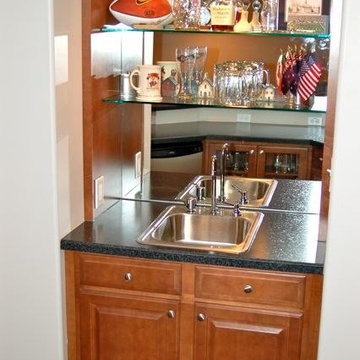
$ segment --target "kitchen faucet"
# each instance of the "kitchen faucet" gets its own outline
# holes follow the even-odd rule
[[[211,213],[212,215],[216,215],[218,212],[217,206],[216,187],[216,182],[217,178],[216,174],[217,160],[217,158],[215,154],[211,157],[211,204]]]
[[[224,186],[225,188],[225,178],[226,160],[229,155],[229,145],[230,144],[226,143],[222,146],[221,156],[220,173],[220,190],[219,201],[224,202],[226,201]]]

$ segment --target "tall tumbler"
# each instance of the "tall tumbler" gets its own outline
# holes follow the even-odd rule
[[[172,8],[173,22],[175,29],[182,30],[198,30],[200,26],[200,14],[201,0],[174,0],[173,3]]]
[[[192,92],[195,96],[197,94],[199,86],[201,83],[203,79],[205,64],[207,56],[207,46],[198,46],[194,48],[195,54],[195,62],[192,77]]]
[[[195,48],[189,47],[184,48],[176,48],[175,52],[176,56],[176,60],[179,62],[181,79],[181,87],[178,96],[181,99],[189,99],[193,97],[192,88],[192,80],[194,68],[196,57],[196,53]]]
[[[262,31],[273,31],[278,29],[278,15],[279,7],[278,0],[263,0],[263,2],[261,10],[261,19]]]

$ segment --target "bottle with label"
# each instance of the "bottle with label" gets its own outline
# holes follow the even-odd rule
[[[236,10],[235,1],[233,0],[216,0],[210,5],[211,19],[211,24],[212,30],[219,31],[232,31],[235,23]]]

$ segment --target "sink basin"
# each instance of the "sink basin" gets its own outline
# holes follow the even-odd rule
[[[225,176],[225,182],[224,191],[226,199],[226,202],[233,203],[237,202],[240,198],[240,194],[239,190],[246,191],[246,195],[249,202],[248,202],[247,206],[254,207],[264,207],[268,206],[277,185],[277,181],[272,179],[266,179],[246,178],[235,176]],[[204,191],[205,199],[199,201],[201,202],[209,204],[211,203],[211,176],[202,175],[196,177],[177,195],[176,200],[183,200],[190,196],[196,197],[196,188],[200,186],[204,187]],[[217,189],[216,194],[220,195],[220,180],[218,177],[216,184]]]
[[[187,213],[185,207],[181,206],[169,206],[158,217],[138,239],[138,243],[148,245],[181,248],[203,250],[213,252],[220,252],[236,254],[247,251],[250,247],[262,222],[263,216],[262,212],[250,211],[242,211],[241,216],[235,217],[230,209],[220,209],[218,215],[212,215],[209,208],[196,208],[194,213]]]

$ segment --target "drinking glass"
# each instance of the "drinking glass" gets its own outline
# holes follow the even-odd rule
[[[191,88],[192,74],[193,74],[196,57],[194,48],[187,47],[185,48],[176,48],[176,60],[179,62],[181,79],[181,84],[180,91],[178,97],[181,99],[188,99],[192,98],[192,86]]]
[[[275,173],[279,173],[282,166],[282,161],[281,156],[280,154],[276,154],[275,160],[273,165],[274,167]]]
[[[175,29],[184,30],[198,30],[200,26],[200,14],[201,0],[174,0],[173,3],[172,8],[173,22]]]
[[[263,3],[261,13],[261,19],[262,31],[273,31],[278,29],[278,19],[279,5],[278,0],[263,0]]]
[[[195,57],[195,61],[194,68],[192,76],[192,92],[193,94],[197,94],[199,85],[200,85],[203,79],[203,78],[205,63],[207,56],[207,46],[198,46],[194,48]]]

